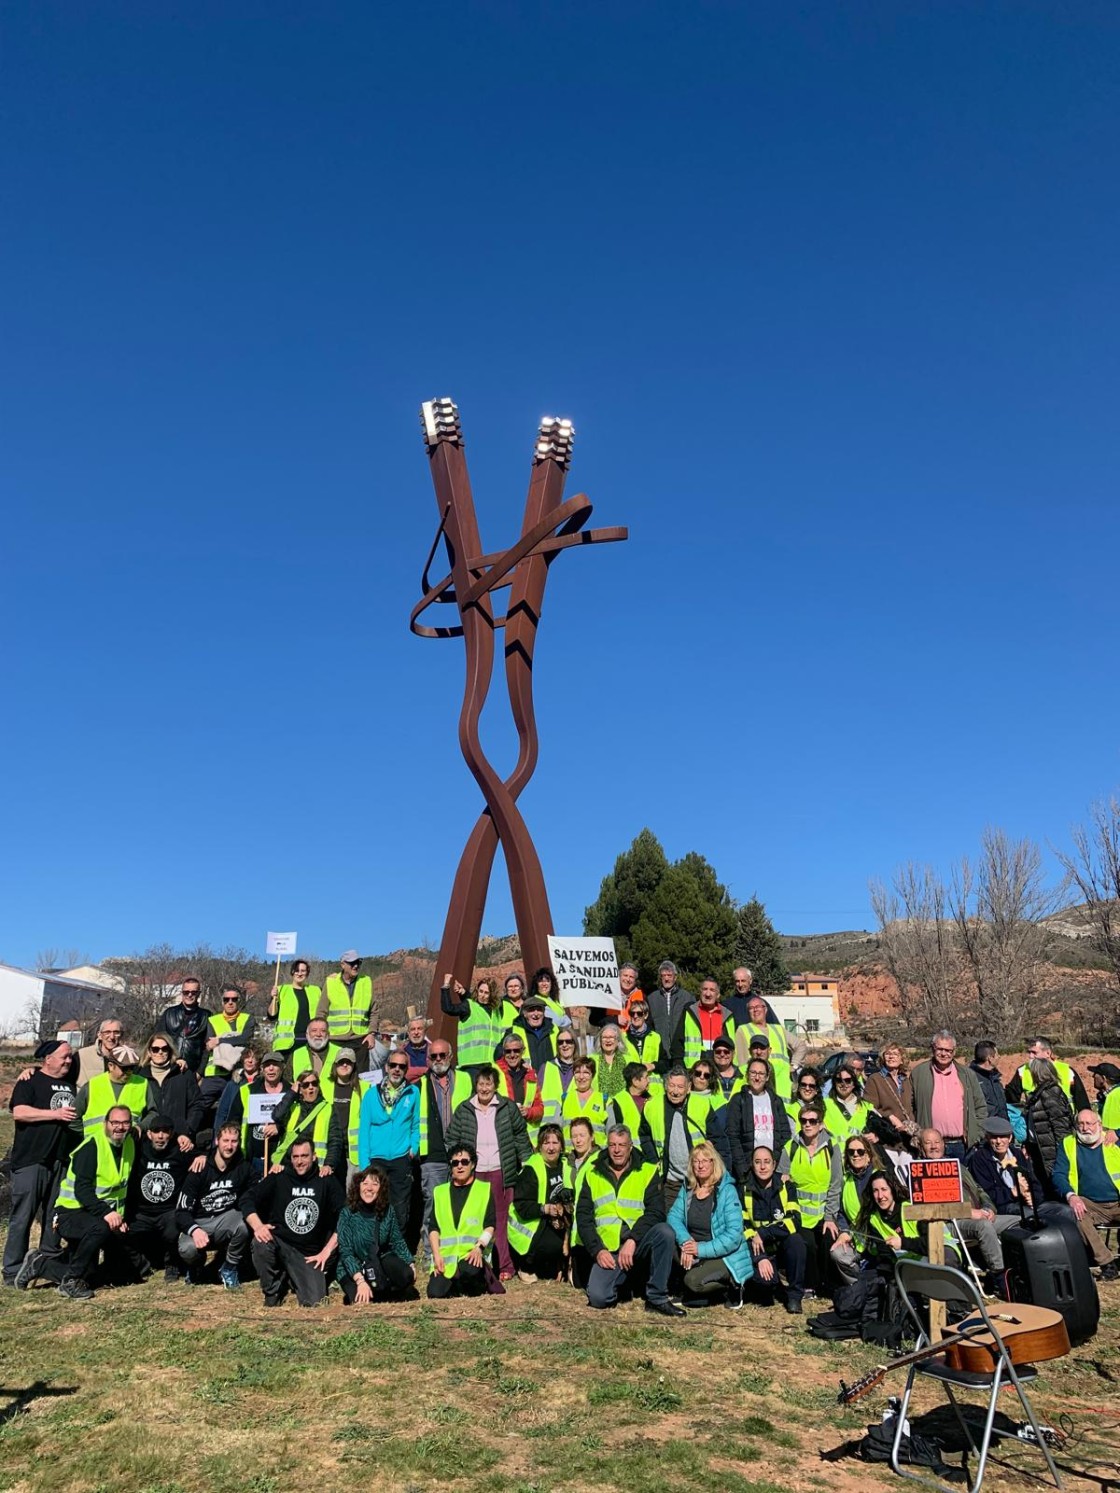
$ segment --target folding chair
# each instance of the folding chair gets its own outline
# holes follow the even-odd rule
[[[897,1417],[890,1464],[895,1473],[930,1486],[959,1492],[959,1487],[901,1466],[899,1454],[914,1383],[918,1374],[941,1381],[970,1451],[977,1458],[975,1480],[967,1485],[967,1493],[978,1493],[984,1476],[994,1425],[1000,1388],[1011,1386],[1015,1391],[1057,1488],[1063,1485],[1023,1385],[1037,1376],[1037,1369],[1023,1364],[1018,1371],[985,1306],[984,1299],[971,1275],[948,1266],[933,1264],[925,1260],[900,1257],[895,1266],[896,1283],[906,1311],[917,1331],[917,1349],[932,1342],[915,1298],[966,1304],[968,1316],[992,1335],[995,1366],[989,1373],[953,1369],[940,1355],[910,1366]],[[979,1390],[988,1393],[985,1422],[979,1448],[953,1390]]]

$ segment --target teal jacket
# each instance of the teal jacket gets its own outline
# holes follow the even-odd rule
[[[722,1258],[737,1285],[754,1277],[754,1266],[750,1249],[745,1241],[742,1208],[733,1180],[726,1173],[717,1188],[712,1216],[712,1239],[698,1242],[698,1259]],[[673,1230],[678,1246],[682,1245],[691,1237],[687,1224],[687,1212],[691,1195],[682,1187],[669,1213],[668,1221]]]

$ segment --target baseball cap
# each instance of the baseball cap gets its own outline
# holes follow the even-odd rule
[[[721,1036],[716,1038],[712,1045],[713,1051],[717,1048],[721,1048],[734,1051],[734,1044],[730,1039],[725,1036]]]
[[[1120,1083],[1120,1067],[1110,1062],[1105,1062],[1089,1066],[1089,1073],[1102,1075],[1112,1083]]]
[[[360,961],[360,955],[356,949],[350,948],[343,952],[339,957],[341,963],[354,963]]]
[[[274,1050],[265,1054],[261,1060],[262,1067],[270,1063],[277,1064],[282,1067],[285,1065],[286,1057],[283,1053]]]
[[[153,1131],[172,1132],[175,1128],[174,1122],[168,1117],[157,1112],[148,1112],[141,1122],[141,1128],[149,1133]]]

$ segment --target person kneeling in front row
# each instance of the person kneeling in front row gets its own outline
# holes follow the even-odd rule
[[[337,1276],[347,1305],[362,1304],[394,1297],[415,1299],[415,1268],[391,1202],[391,1182],[384,1167],[373,1165],[354,1175],[348,1186],[347,1205],[340,1214],[338,1224],[339,1258]]]
[[[476,1177],[477,1155],[473,1148],[462,1144],[449,1146],[449,1182],[438,1185],[433,1192],[434,1226],[428,1235],[433,1265],[426,1292],[430,1299],[442,1299],[455,1295],[480,1295],[489,1288],[488,1276],[496,1223],[496,1210],[490,1182]]]
[[[289,1150],[288,1165],[258,1182],[245,1200],[242,1211],[253,1237],[252,1257],[262,1287],[265,1307],[278,1306],[286,1289],[293,1288],[301,1307],[313,1308],[326,1302],[329,1279],[328,1271],[337,1247],[336,1225],[345,1197],[341,1183],[332,1175],[320,1175],[311,1139],[298,1139]]]
[[[594,1260],[587,1286],[588,1304],[597,1310],[616,1305],[620,1286],[629,1285],[633,1274],[645,1275],[646,1310],[676,1318],[687,1314],[669,1300],[668,1283],[675,1256],[674,1234],[666,1221],[659,1167],[633,1154],[633,1139],[628,1126],[614,1125],[608,1131],[606,1152],[600,1154],[586,1173],[576,1204],[576,1220],[580,1238]]]
[[[58,1285],[59,1294],[74,1300],[88,1300],[94,1296],[92,1284],[103,1249],[109,1270],[127,1263],[127,1225],[124,1212],[128,1181],[136,1156],[131,1110],[122,1105],[111,1105],[103,1121],[73,1153],[60,1189],[54,1223],[55,1231],[69,1246],[67,1253],[30,1250],[16,1278],[16,1286],[25,1289],[41,1277]]]

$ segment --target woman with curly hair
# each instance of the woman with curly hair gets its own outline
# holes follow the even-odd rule
[[[392,1206],[389,1177],[383,1167],[374,1164],[359,1172],[350,1180],[347,1191],[347,1205],[340,1213],[337,1228],[339,1255],[336,1277],[342,1289],[346,1305],[366,1304],[376,1299],[415,1298],[415,1269]]]

